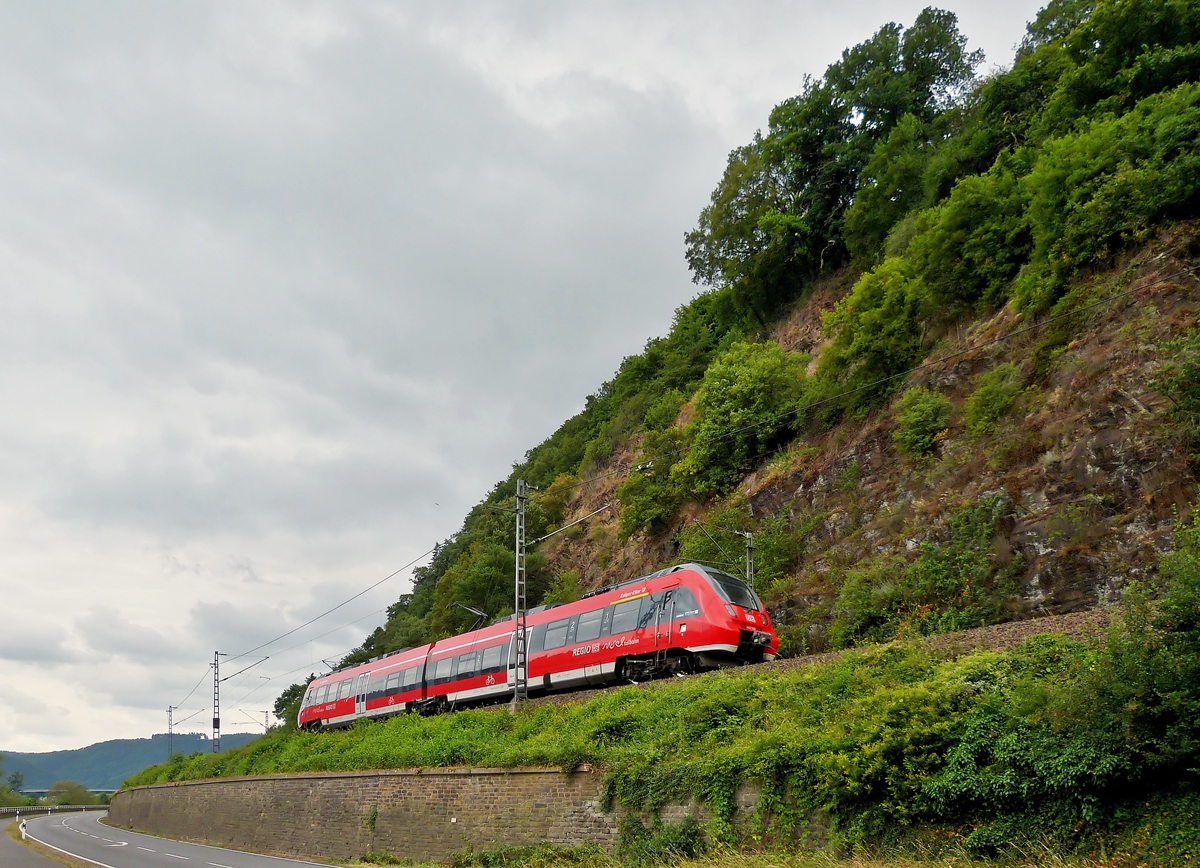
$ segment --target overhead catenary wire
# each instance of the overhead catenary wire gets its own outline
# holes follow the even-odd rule
[[[194,712],[186,717],[174,722],[174,726],[178,726],[184,722],[191,719],[191,718],[208,710],[208,708],[206,707]]]
[[[359,598],[415,565],[435,551],[437,547],[435,546],[403,566],[356,594],[298,626],[272,639],[239,654],[230,656],[227,662],[239,659],[269,646],[293,634]]]
[[[310,642],[338,632],[386,610],[387,609],[375,610],[350,622],[343,624],[338,627],[277,652],[273,656],[280,657]],[[259,676],[265,679],[263,683],[258,684],[234,704],[239,704],[266,686],[270,681],[290,675],[301,670],[310,668],[314,665],[310,662],[283,673],[278,673],[271,676]],[[340,656],[344,656],[355,648],[349,648]],[[235,687],[240,686],[242,682],[239,682]]]
[[[211,669],[211,665],[206,667],[205,672],[181,702],[174,705],[173,708],[180,708],[195,692],[206,679],[208,675],[208,671]]]

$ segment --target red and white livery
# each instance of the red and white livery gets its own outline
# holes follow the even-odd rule
[[[757,594],[732,575],[699,564],[685,564],[593,592],[577,602],[534,608],[527,615],[529,693],[581,688],[774,659],[779,645],[769,615]],[[514,616],[510,616],[491,625],[416,648],[400,651],[316,679],[308,686],[297,721],[300,728],[315,729],[345,726],[358,719],[380,717],[413,710],[430,713],[504,700],[512,695],[516,680]]]

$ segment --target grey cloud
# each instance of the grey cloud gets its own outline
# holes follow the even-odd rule
[[[18,664],[31,664],[41,667],[79,662],[81,655],[70,647],[66,633],[56,624],[31,624],[20,610],[21,594],[19,589],[5,594],[7,614],[0,616],[0,660]]]
[[[172,635],[172,631],[161,631],[132,623],[112,606],[96,607],[76,621],[76,629],[92,653],[111,657],[120,657],[140,665],[158,665],[167,661],[180,662],[188,658],[187,649],[182,646],[177,635]]]

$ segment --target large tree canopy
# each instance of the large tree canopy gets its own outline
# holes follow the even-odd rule
[[[908,30],[890,22],[869,40],[845,51],[820,79],[806,79],[801,94],[778,105],[770,115],[768,131],[731,154],[726,170],[694,230],[687,235],[687,257],[695,282],[732,289],[737,306],[764,325],[782,305],[797,297],[805,283],[824,268],[840,264],[848,255],[842,224],[873,152],[907,116],[923,131],[967,93],[982,53],[968,51],[954,14],[927,7]]]

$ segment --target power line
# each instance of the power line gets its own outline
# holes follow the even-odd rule
[[[344,601],[296,627],[272,639],[246,651],[228,658],[228,662],[247,656],[297,632],[346,605],[386,582],[400,573],[416,564],[432,553],[434,549],[432,548],[416,558],[375,583]]]
[[[184,699],[184,700],[172,707],[179,708],[193,695],[195,691],[200,685],[207,678],[207,674],[211,666],[207,666],[204,674]]]

